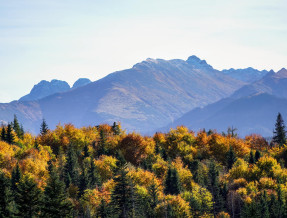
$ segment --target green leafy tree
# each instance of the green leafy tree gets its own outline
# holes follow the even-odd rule
[[[167,194],[176,195],[180,194],[181,188],[181,186],[178,173],[176,169],[170,166],[169,166],[165,180],[164,185],[164,193]]]
[[[274,132],[273,141],[281,146],[286,142],[286,134],[284,121],[281,114],[279,113],[278,113],[275,126],[275,132],[274,130],[273,134]]]
[[[24,176],[20,181],[18,185],[18,190],[17,190],[15,199],[17,210],[18,210],[17,215],[18,216],[25,218],[39,217],[40,212],[41,198],[41,191],[37,186],[37,185],[33,179],[28,177],[29,176]]]
[[[65,192],[65,184],[60,180],[58,175],[56,171],[52,165],[50,173],[50,178],[48,179],[47,184],[44,191],[43,203],[42,212],[42,217],[56,218],[67,217],[71,217],[72,212],[73,208],[71,203],[68,199]]]

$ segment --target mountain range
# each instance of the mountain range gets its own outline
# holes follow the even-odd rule
[[[12,120],[14,113],[27,130],[33,132],[38,132],[41,120],[45,118],[50,128],[54,128],[59,123],[73,123],[77,126],[90,125],[96,125],[103,123],[121,122],[124,129],[144,133],[151,133],[162,128],[166,129],[175,125],[187,125],[195,129],[204,128],[213,128],[224,129],[231,125],[241,128],[240,122],[246,120],[245,111],[257,105],[264,108],[261,116],[266,116],[264,105],[271,101],[277,102],[269,115],[273,120],[278,110],[284,108],[285,97],[280,92],[286,82],[284,69],[277,73],[257,70],[252,68],[223,70],[223,71],[216,70],[205,61],[191,55],[186,61],[178,59],[168,60],[150,58],[140,63],[136,64],[130,69],[115,72],[99,80],[92,82],[86,79],[80,79],[71,87],[64,81],[54,80],[50,82],[42,81],[33,87],[30,93],[16,101],[0,105],[0,120],[6,122]],[[252,128],[248,128],[240,133],[244,134],[252,131],[270,134],[270,123],[256,124]],[[239,119],[234,122],[231,118],[236,112]],[[252,127],[251,123],[245,122],[247,126]],[[272,78],[272,82],[267,78]]]

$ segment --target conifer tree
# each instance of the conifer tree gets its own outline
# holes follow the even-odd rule
[[[120,134],[120,130],[119,125],[115,122],[114,121],[112,128],[113,131],[115,135],[119,135]]]
[[[72,145],[70,145],[68,149],[66,161],[66,163],[64,167],[64,180],[67,188],[71,183],[77,186],[79,181],[79,168],[78,159],[75,151]]]
[[[7,143],[12,144],[14,143],[14,138],[13,129],[11,124],[8,124],[6,138]]]
[[[107,218],[110,217],[110,211],[109,206],[108,206],[106,201],[102,198],[99,206],[97,212],[97,217],[103,218]]]
[[[22,132],[22,130],[20,126],[19,122],[16,115],[14,113],[14,119],[12,124],[13,126],[13,128],[18,138],[23,139],[23,135],[24,135]]]
[[[88,147],[86,144],[83,149],[84,154],[83,157],[84,158],[89,157],[90,156]]]
[[[148,203],[148,207],[146,212],[148,217],[156,217],[156,213],[155,209],[160,202],[159,201],[159,192],[157,184],[156,184],[154,180],[151,185],[148,188],[148,197],[147,201]]]
[[[244,218],[261,218],[261,214],[260,207],[255,200],[255,199],[250,203],[245,202],[243,208],[241,212],[241,217]]]
[[[16,193],[15,201],[18,212],[17,211],[17,216],[24,217],[24,218],[39,217],[41,200],[41,191],[37,186],[37,185],[33,179],[28,177],[29,176],[24,176],[20,181],[18,185],[18,189]]]
[[[255,159],[253,151],[252,150],[250,151],[249,162],[250,164],[254,164],[255,163]]]
[[[1,140],[6,142],[7,140],[6,130],[4,126],[3,125],[1,132]]]
[[[54,167],[52,165],[50,173],[50,177],[47,182],[47,184],[44,191],[43,204],[42,213],[42,217],[56,218],[61,217],[70,217],[72,212],[72,205],[70,201],[68,199],[65,192],[65,184],[61,181],[60,180],[58,175]]]
[[[269,218],[270,216],[268,204],[267,195],[266,191],[264,189],[263,195],[261,197],[260,201],[261,217],[264,218]]]
[[[20,168],[18,162],[15,168],[13,168],[13,169],[11,177],[11,189],[14,193],[17,192],[18,189],[17,185],[20,181],[20,180],[22,177],[21,169]]]
[[[83,169],[82,172],[81,176],[80,174],[79,189],[79,198],[83,195],[85,190],[89,187],[89,179],[88,174],[86,169]]]
[[[216,215],[216,214],[222,211],[223,207],[223,199],[220,192],[219,179],[219,172],[217,168],[216,164],[214,160],[212,160],[209,165],[209,169],[208,173],[209,181],[208,189],[209,189],[213,197],[213,213],[215,217]]]
[[[94,162],[92,158],[91,159],[90,166],[88,170],[88,174],[89,186],[90,189],[94,189],[95,187],[100,185],[100,179],[99,175],[96,171],[96,167]]]
[[[236,160],[236,155],[234,151],[232,146],[230,146],[230,148],[227,154],[227,165],[228,169],[231,169]]]
[[[124,167],[118,171],[118,175],[114,177],[115,186],[111,196],[112,198],[113,213],[117,215],[121,218],[125,218],[133,216],[135,211],[136,203],[136,197],[134,192],[134,188],[132,182],[128,179],[127,172],[126,168]]]
[[[14,209],[12,204],[13,202],[13,198],[12,193],[10,187],[10,183],[9,179],[5,177],[4,173],[0,172],[0,217],[12,217],[15,211],[12,210]]]
[[[260,159],[261,155],[260,151],[256,150],[254,158],[255,158],[255,162],[256,162]]]
[[[46,119],[43,119],[40,127],[40,133],[42,136],[48,133],[49,129],[47,124],[45,120]]]
[[[167,196],[167,194],[176,195],[180,194],[181,186],[178,173],[176,169],[170,166],[169,166],[165,180],[165,183],[164,192]]]
[[[284,121],[281,114],[279,113],[278,113],[275,126],[275,132],[274,130],[273,134],[274,132],[273,141],[281,146],[286,142],[286,134]]]

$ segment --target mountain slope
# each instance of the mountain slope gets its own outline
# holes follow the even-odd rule
[[[250,67],[249,68],[241,69],[234,69],[232,68],[228,70],[223,70],[222,72],[227,75],[231,76],[232,78],[237,79],[242,81],[247,82],[249,83],[254,82],[264,77],[268,72],[269,71],[264,70],[260,71]]]
[[[287,99],[281,98],[264,93],[257,95],[245,97],[238,99],[229,98],[221,100],[215,103],[202,108],[195,109],[187,113],[177,120],[163,129],[164,131],[172,127],[174,128],[178,125],[184,125],[196,131],[200,129],[215,129],[220,132],[228,130],[226,129],[232,126],[238,129],[238,133],[242,136],[253,133],[258,133],[264,136],[272,136],[275,120],[278,112],[281,112],[284,118],[287,119],[287,115],[286,111],[287,105]]]
[[[214,69],[203,60],[201,60],[195,56],[190,56],[187,61],[181,60],[175,60],[149,59],[133,66],[131,69],[115,72],[102,79],[84,86],[64,92],[55,94],[41,99],[36,102],[37,106],[33,106],[33,110],[40,108],[40,112],[52,129],[58,122],[65,123],[70,122],[74,123],[78,126],[83,125],[96,125],[103,122],[121,121],[124,128],[129,131],[134,130],[142,132],[151,131],[167,124],[195,107],[204,106],[214,102],[230,95],[236,90],[246,84],[241,81],[236,80]],[[37,130],[39,126],[34,126],[33,131]],[[22,114],[20,110],[15,113],[20,117],[17,113]],[[25,126],[26,120],[22,120]],[[0,119],[6,118],[1,115]]]

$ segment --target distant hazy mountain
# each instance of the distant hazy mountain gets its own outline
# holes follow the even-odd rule
[[[92,80],[85,78],[81,78],[79,79],[74,83],[72,88],[75,89],[73,88],[78,88],[86,85],[92,82],[90,81]]]
[[[273,71],[271,71],[265,76],[261,79],[251,84],[245,86],[235,92],[232,96],[232,97],[237,98],[256,94],[261,93],[266,93],[280,97],[287,98],[287,70],[284,68],[282,69],[276,73]]]
[[[258,95],[244,97],[237,99],[228,98],[209,105],[203,108],[197,108],[187,113],[171,124],[166,127],[161,129],[161,131],[166,131],[179,125],[184,125],[195,131],[206,128],[206,130],[215,129],[219,132],[225,131],[226,133],[227,128],[232,126],[238,129],[237,132],[242,136],[253,133],[261,134],[264,136],[272,136],[275,122],[278,111],[282,114],[284,119],[287,120],[287,99],[280,98],[267,94],[260,94]]]
[[[242,69],[234,69],[232,68],[228,70],[224,70],[222,71],[223,73],[228,75],[235,79],[237,79],[246,82],[250,83],[258,80],[264,77],[268,72],[269,71],[264,70],[260,71],[256,69],[249,67],[250,68]]]
[[[94,125],[105,122],[110,123],[114,121],[121,121],[123,127],[130,131],[133,130],[144,132],[151,131],[165,125],[181,116],[196,107],[204,106],[229,96],[236,90],[246,84],[214,69],[203,60],[201,60],[195,56],[190,56],[187,61],[177,59],[168,61],[160,59],[149,59],[135,65],[130,69],[116,72],[109,75],[102,79],[78,88],[48,96],[37,101],[34,106],[30,104],[31,110],[35,110],[47,120],[50,127],[54,128],[59,122],[63,123],[72,122],[78,126],[83,125]],[[33,122],[38,125],[38,119],[31,121],[30,117],[25,118],[25,114],[21,111],[20,106],[17,108],[7,106],[5,110],[9,110],[23,117],[22,123],[26,123]],[[10,120],[14,117],[4,117],[4,112],[0,114],[0,120]],[[38,130],[38,126],[35,125],[33,131]]]
[[[54,79],[50,82],[45,80],[43,80],[34,86],[29,94],[24,96],[19,99],[19,101],[31,101],[38,100],[44,97],[57,93],[67,91],[71,88],[70,87],[68,83],[64,81]]]
[[[284,68],[276,73],[271,71],[260,80],[248,85],[244,86],[238,90],[230,97],[219,101],[202,108],[197,108],[187,113],[177,120],[160,130],[167,130],[172,127],[176,127],[178,125],[185,125],[195,130],[204,129],[216,129],[219,131],[225,131],[230,126],[236,127],[241,135],[244,135],[252,133],[259,133],[265,136],[272,136],[275,120],[279,111],[287,120],[287,70]]]

